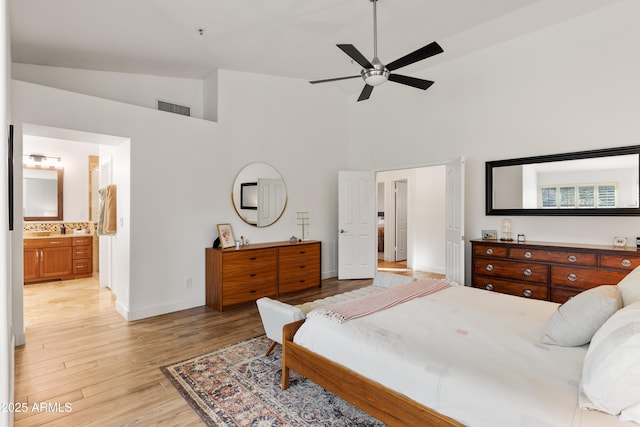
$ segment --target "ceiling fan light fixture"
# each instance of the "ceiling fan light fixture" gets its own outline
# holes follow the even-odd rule
[[[377,86],[385,83],[388,79],[390,72],[386,69],[371,69],[367,70],[363,70],[362,74],[363,80],[364,78],[365,83],[371,86]]]

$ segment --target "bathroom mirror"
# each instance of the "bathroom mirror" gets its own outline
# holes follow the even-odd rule
[[[234,181],[231,198],[234,208],[241,219],[248,224],[258,227],[266,227],[276,222],[282,215],[287,203],[287,194],[285,182],[279,172],[271,166],[265,163],[256,162],[246,165],[237,175]]]
[[[23,215],[25,221],[44,221],[63,220],[63,168],[44,168],[24,165],[23,168]]]
[[[640,174],[640,146],[624,147],[486,162],[486,215],[560,215],[583,216],[627,216],[640,215],[639,196]]]

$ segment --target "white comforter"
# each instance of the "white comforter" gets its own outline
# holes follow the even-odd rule
[[[546,322],[558,304],[504,295],[462,286],[455,286],[438,292],[362,318],[336,324],[322,318],[308,319],[294,337],[295,342],[446,415],[470,426],[525,426],[529,427],[556,426],[607,426],[638,425],[620,422],[617,417],[579,409],[577,398],[582,366],[587,347],[560,347],[541,344],[540,340]]]

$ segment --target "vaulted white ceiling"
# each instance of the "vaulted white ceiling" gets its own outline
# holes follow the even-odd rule
[[[354,44],[368,59],[373,56],[372,0],[10,0],[12,62],[54,66],[201,79],[219,68],[291,77],[311,80],[358,74],[361,68],[334,45],[341,43]],[[378,0],[378,55],[385,64],[435,40],[441,44],[445,53],[405,68],[402,74],[408,74],[442,61],[516,37],[613,3],[607,0]],[[359,81],[354,87],[358,90],[362,87]]]

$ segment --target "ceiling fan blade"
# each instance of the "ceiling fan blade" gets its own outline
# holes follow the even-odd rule
[[[341,49],[345,53],[359,64],[364,68],[375,68],[358,50],[354,45],[348,44],[338,44],[337,47]]]
[[[400,68],[414,63],[443,52],[443,50],[439,44],[435,41],[388,64],[385,66],[388,70],[392,71]]]
[[[365,85],[357,101],[360,101],[367,100],[370,96],[372,92],[373,88],[373,86],[366,84]]]
[[[353,76],[347,76],[343,77],[331,78],[327,79],[310,81],[309,83],[313,84],[329,82],[341,80],[356,78],[361,77],[361,75],[355,75]]]
[[[390,74],[387,80],[424,90],[428,89],[434,82],[429,80],[425,80],[413,77],[402,75],[394,74]]]

